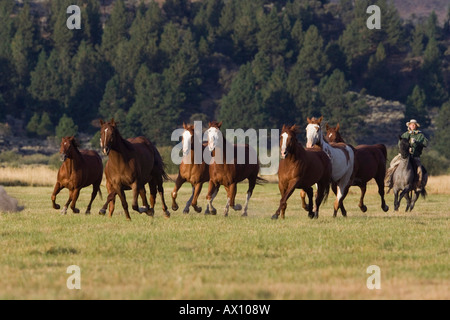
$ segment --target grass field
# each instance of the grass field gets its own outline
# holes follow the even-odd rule
[[[361,213],[358,207],[359,189],[353,187],[345,203],[349,213],[348,218],[332,217],[332,195],[322,208],[318,220],[310,220],[300,206],[298,191],[289,199],[285,220],[270,220],[277,207],[280,197],[276,183],[257,186],[249,207],[249,217],[241,218],[239,213],[231,210],[228,219],[220,214],[225,203],[224,190],[220,191],[215,204],[219,212],[218,216],[208,216],[192,212],[183,216],[182,209],[190,191],[187,185],[182,188],[178,197],[180,208],[170,219],[163,218],[159,197],[154,218],[132,213],[132,222],[126,221],[119,204],[112,219],[96,214],[103,203],[98,197],[94,203],[92,216],[69,214],[63,216],[51,208],[50,196],[53,187],[11,186],[5,188],[8,194],[18,199],[25,208],[21,213],[0,213],[0,299],[446,299],[450,299],[449,218],[449,177],[431,178],[428,199],[419,199],[413,213],[404,213],[404,202],[398,213],[393,213],[393,194],[386,195],[391,210],[387,213],[382,212],[375,186],[370,185],[366,199],[368,213]],[[365,284],[369,275],[365,270],[371,265],[379,265],[381,273],[381,290],[369,290]],[[69,290],[66,285],[69,275],[66,271],[69,265],[78,265],[81,271],[81,290]],[[77,206],[84,213],[91,192],[91,188],[82,190]],[[246,184],[238,185],[238,202],[243,203]],[[173,184],[168,182],[165,186],[166,200],[170,207],[170,194]],[[63,204],[69,194],[65,189],[58,197],[58,203]],[[205,206],[206,184],[200,198],[200,205]],[[107,189],[101,187],[105,198]]]

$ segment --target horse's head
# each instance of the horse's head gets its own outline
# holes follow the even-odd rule
[[[402,138],[400,135],[399,137],[399,151],[401,155],[402,158],[405,159],[409,157],[410,156],[410,152],[409,151],[410,147],[409,140],[406,138]]]
[[[328,125],[328,122],[326,125],[326,133],[325,137],[328,142],[343,142],[342,138],[339,131],[340,128],[339,123],[338,123],[336,127],[332,127]]]
[[[100,134],[101,132],[100,144],[102,151],[105,155],[109,155],[110,150],[113,143],[116,138],[116,129],[117,124],[114,119],[110,119],[112,120],[109,122],[105,122],[102,120],[100,120],[101,129]]]
[[[68,158],[70,158],[71,153],[73,150],[73,148],[77,148],[78,146],[74,137],[75,136],[70,136],[72,137],[63,137],[61,141],[60,150],[60,157],[61,161],[65,161]]]
[[[183,156],[186,156],[192,148],[193,142],[194,141],[192,137],[194,136],[194,125],[186,125],[183,121],[183,125],[184,131],[182,137]]]
[[[214,122],[209,122],[209,127],[207,131],[208,143],[208,148],[211,153],[218,145],[222,140],[221,138],[222,134],[220,130],[221,124],[222,126],[222,120],[221,122],[213,121]]]
[[[295,124],[291,126],[289,126],[283,125],[281,132],[282,132],[280,136],[280,147],[281,159],[285,159],[288,154],[292,152],[294,144],[298,143],[297,142],[297,137],[296,137],[299,132],[299,127]]]
[[[313,117],[312,119],[308,118],[307,119],[308,124],[306,128],[306,133],[307,141],[306,146],[307,148],[311,148],[315,145],[321,145],[322,140],[321,121],[323,120],[323,116],[322,116],[318,119],[317,119]]]

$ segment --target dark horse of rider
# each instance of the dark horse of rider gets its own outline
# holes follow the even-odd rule
[[[422,153],[423,148],[428,146],[428,140],[422,132],[418,129],[421,125],[414,119],[409,120],[406,124],[409,130],[401,135],[401,138],[409,139],[410,148],[409,150],[414,159],[414,163],[417,169],[417,188],[419,192],[422,188],[422,184],[424,172],[421,164],[420,157]],[[392,175],[400,160],[400,154],[399,156],[394,157],[390,164],[390,167],[387,172],[386,181],[387,186],[391,187],[392,181]]]

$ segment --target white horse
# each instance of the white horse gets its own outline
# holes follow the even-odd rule
[[[311,148],[317,145],[329,156],[332,166],[332,174],[333,190],[337,196],[334,205],[334,216],[336,216],[338,208],[341,208],[341,212],[343,216],[346,216],[346,211],[343,204],[345,198],[352,183],[355,170],[354,169],[354,152],[353,148],[346,144],[342,143],[328,143],[324,140],[320,124],[323,118],[323,116],[318,119],[312,118],[314,119],[307,118],[308,124],[306,128],[307,141],[306,146],[307,148]]]

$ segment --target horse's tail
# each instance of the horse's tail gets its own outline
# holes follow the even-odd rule
[[[166,166],[163,160],[161,155],[157,149],[154,145],[150,143],[149,146],[150,147],[153,149],[155,162],[154,165],[154,166],[158,167],[162,177],[164,181],[172,181],[172,180],[169,176],[165,170]]]
[[[331,182],[329,182],[325,187],[324,196],[322,202],[323,203],[325,203],[327,201],[329,194]]]
[[[98,191],[99,195],[101,200],[103,201],[103,197],[102,194],[101,189],[99,186]]]

